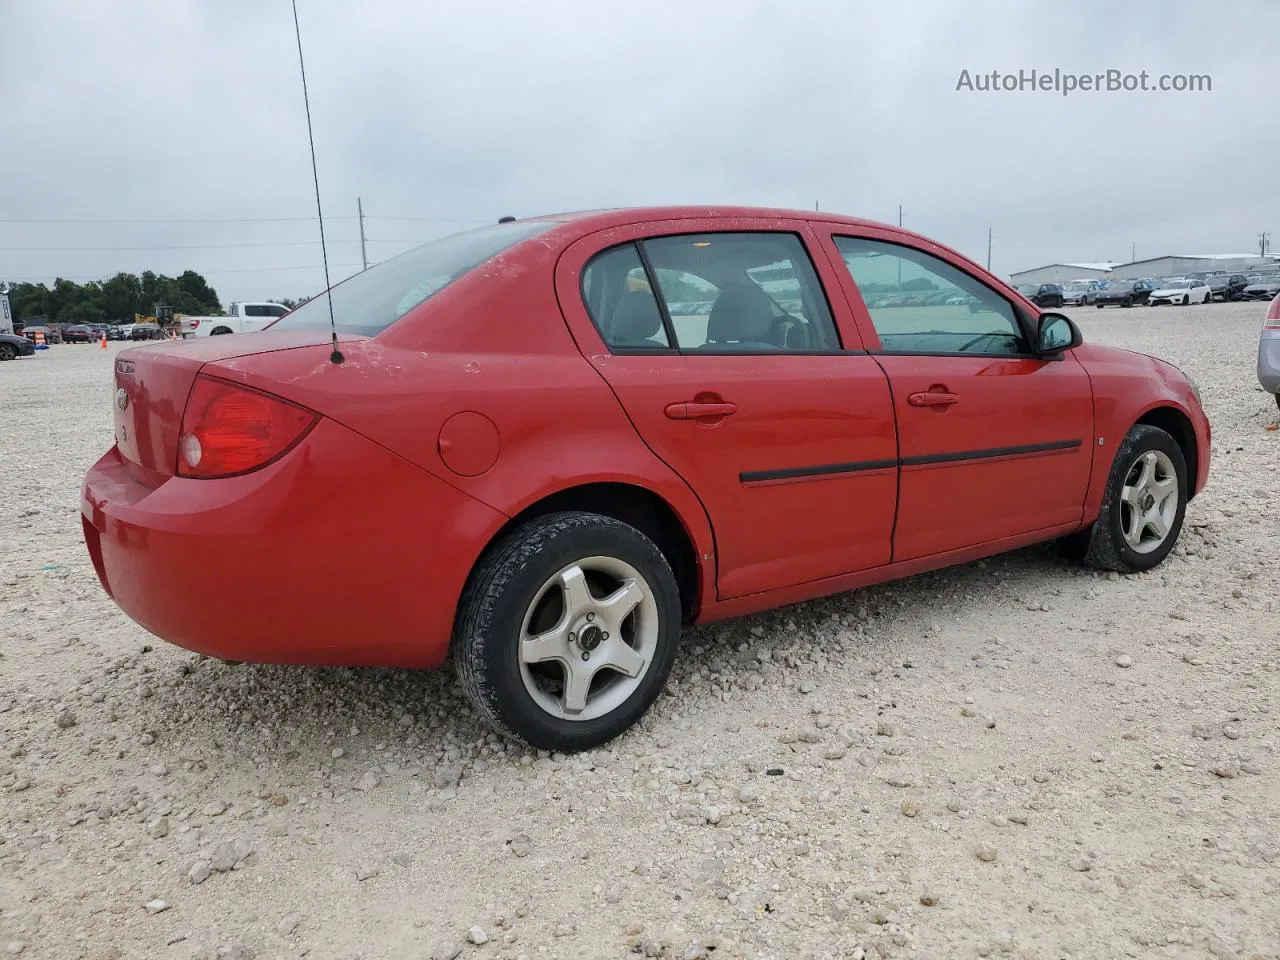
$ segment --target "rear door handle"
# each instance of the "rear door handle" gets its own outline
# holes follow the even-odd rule
[[[920,407],[945,407],[958,403],[959,397],[953,393],[928,391],[910,394],[907,399],[910,405]]]
[[[689,420],[726,417],[735,413],[737,409],[736,404],[729,402],[714,402],[689,401],[669,404],[665,409],[665,413],[668,418],[678,420]]]

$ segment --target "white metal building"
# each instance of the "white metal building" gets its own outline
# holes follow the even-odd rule
[[[1272,270],[1280,263],[1280,259],[1273,256],[1262,257],[1255,254],[1201,254],[1197,255],[1168,255],[1115,266],[1112,276],[1117,279],[1133,279],[1165,277],[1207,272],[1250,273],[1260,269]]]
[[[1013,273],[1009,276],[1013,283],[1060,283],[1075,280],[1099,280],[1108,279],[1113,276],[1112,270],[1116,265],[1111,262],[1093,262],[1091,263],[1057,263]]]

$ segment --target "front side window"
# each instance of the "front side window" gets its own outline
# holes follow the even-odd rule
[[[1010,302],[970,275],[932,255],[901,245],[853,237],[834,237],[834,241],[863,298],[884,351],[898,353],[964,353],[1005,355],[1029,353],[1025,337]]]

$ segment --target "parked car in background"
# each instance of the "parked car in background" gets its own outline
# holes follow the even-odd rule
[[[90,326],[86,325],[75,324],[67,326],[61,331],[64,342],[69,343],[88,343],[98,339],[94,331]]]
[[[158,324],[150,323],[138,323],[131,325],[128,340],[151,340],[166,339],[166,334]]]
[[[114,341],[130,340],[133,324],[129,324],[117,324],[110,326],[107,333],[108,339]]]
[[[1280,293],[1280,274],[1267,277],[1253,277],[1242,292],[1242,299],[1249,300],[1270,300]]]
[[[1114,280],[1108,282],[1107,286],[1097,292],[1094,302],[1096,307],[1113,306],[1129,307],[1145,304],[1155,286],[1152,280]]]
[[[7,361],[22,357],[33,356],[36,351],[32,340],[18,334],[0,333],[0,361]]]
[[[62,338],[60,333],[57,328],[43,325],[37,325],[33,326],[25,326],[20,334],[25,337],[33,343],[35,343],[37,333],[43,334],[46,343],[50,344],[63,343]]]
[[[685,624],[725,619],[1053,540],[1095,567],[1129,573],[1156,568],[1177,544],[1186,506],[1209,479],[1211,433],[1194,384],[1172,363],[1090,342],[1064,313],[1045,312],[967,257],[905,230],[829,214],[745,208],[679,207],[566,214],[502,223],[435,240],[356,274],[258,334],[128,349],[116,356],[111,408],[117,441],[88,472],[80,500],[86,549],[103,587],[127,614],[160,638],[221,659],[296,664],[438,667],[448,656],[481,719],[542,749],[579,750],[605,743],[636,723],[665,687]],[[898,272],[945,295],[939,303],[865,305]],[[672,317],[670,305],[691,284],[715,298],[710,314]],[[944,301],[963,292],[982,306],[975,314]]]
[[[1257,375],[1262,388],[1275,396],[1276,403],[1280,408],[1280,294],[1272,300],[1264,319],[1258,350]]]
[[[1157,288],[1149,293],[1147,301],[1149,305],[1184,305],[1205,303],[1210,298],[1210,287],[1203,280],[1185,279],[1163,281]]]
[[[1064,304],[1064,294],[1062,288],[1054,283],[1043,283],[1041,284],[1020,284],[1016,286],[1017,291],[1037,305],[1044,308],[1061,308]]]
[[[1246,275],[1236,274],[1223,274],[1208,277],[1206,281],[1211,289],[1212,299],[1226,302],[1240,299],[1243,292],[1250,282]]]
[[[1081,306],[1091,304],[1095,301],[1099,285],[1097,281],[1073,281],[1061,285],[1063,300],[1064,305],[1074,305]]]
[[[288,312],[289,308],[281,304],[272,302],[236,302],[228,305],[226,315],[201,317],[184,316],[181,321],[181,334],[184,338],[223,335],[236,333],[259,332]]]

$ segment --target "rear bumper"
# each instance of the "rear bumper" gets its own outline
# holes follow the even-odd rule
[[[334,666],[436,667],[446,658],[456,603],[480,549],[506,518],[366,439],[329,420],[322,420],[290,454],[256,473],[220,480],[166,479],[153,488],[136,477],[134,469],[114,447],[91,468],[84,483],[81,507],[86,544],[104,588],[127,615],[159,638],[205,655],[250,662]]]
[[[1259,343],[1257,366],[1257,373],[1259,381],[1264,390],[1274,394],[1280,394],[1280,331],[1276,336],[1270,337],[1264,336]]]

